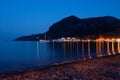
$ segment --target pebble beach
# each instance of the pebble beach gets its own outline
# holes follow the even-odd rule
[[[97,58],[91,59],[82,60],[78,61],[75,61],[67,63],[56,65],[48,67],[32,69],[30,69],[22,71],[8,72],[4,73],[0,73],[0,80],[120,80],[120,55],[118,54],[116,55],[110,56]]]

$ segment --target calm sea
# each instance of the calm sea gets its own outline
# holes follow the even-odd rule
[[[85,58],[86,58],[90,57],[88,56],[95,57],[98,55],[95,53],[100,51],[97,51],[96,44],[97,43],[93,42],[89,44],[86,42],[83,43],[83,44],[80,42],[62,42],[14,42],[10,41],[12,42],[0,42],[0,72],[13,71],[17,70],[21,70],[30,68],[39,67],[48,66],[53,64],[58,63],[65,61],[78,60]],[[101,52],[103,55],[107,55],[107,48],[106,44],[108,43],[103,43],[105,44],[101,44]],[[118,49],[116,49],[117,47],[115,43],[115,45],[115,51]],[[111,46],[110,48],[112,48]],[[110,50],[111,52],[111,49]]]

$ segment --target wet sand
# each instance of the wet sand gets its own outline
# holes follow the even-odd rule
[[[59,65],[48,67],[46,67],[38,69],[39,68],[35,69],[22,71],[11,72],[5,73],[0,73],[0,80],[120,80],[120,55],[116,55],[112,56],[104,57],[100,58],[88,59],[89,60],[76,61],[72,62]]]

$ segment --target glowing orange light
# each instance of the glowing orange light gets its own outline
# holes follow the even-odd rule
[[[99,56],[99,50],[98,45],[98,41],[96,41],[96,52],[98,58]]]
[[[112,39],[113,40],[112,43],[112,53],[115,54],[114,47],[114,40]]]
[[[111,55],[109,47],[109,41],[107,41],[107,51],[108,55]]]
[[[115,40],[118,42],[120,42],[120,39],[118,38]]]
[[[112,41],[115,41],[115,38],[112,38]]]
[[[90,52],[90,40],[88,40],[88,57],[91,59],[92,58]]]
[[[120,55],[120,42],[118,42],[118,52]]]
[[[82,56],[84,60],[84,41],[82,41]]]

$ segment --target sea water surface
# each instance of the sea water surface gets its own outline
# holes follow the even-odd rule
[[[49,66],[56,63],[60,63],[66,61],[78,60],[82,60],[83,58],[87,58],[91,56],[91,57],[95,57],[97,56],[96,52],[98,52],[96,47],[96,43],[94,42],[93,42],[89,44],[86,42],[85,41],[83,45],[82,42],[44,42],[26,41],[20,42],[14,41],[10,41],[12,42],[0,42],[0,72],[6,72],[11,71],[22,70],[30,68],[38,67]],[[106,43],[105,43],[100,47],[102,48],[101,51],[103,54],[103,55],[107,55],[107,50]],[[116,44],[115,47],[116,48],[117,48]]]

